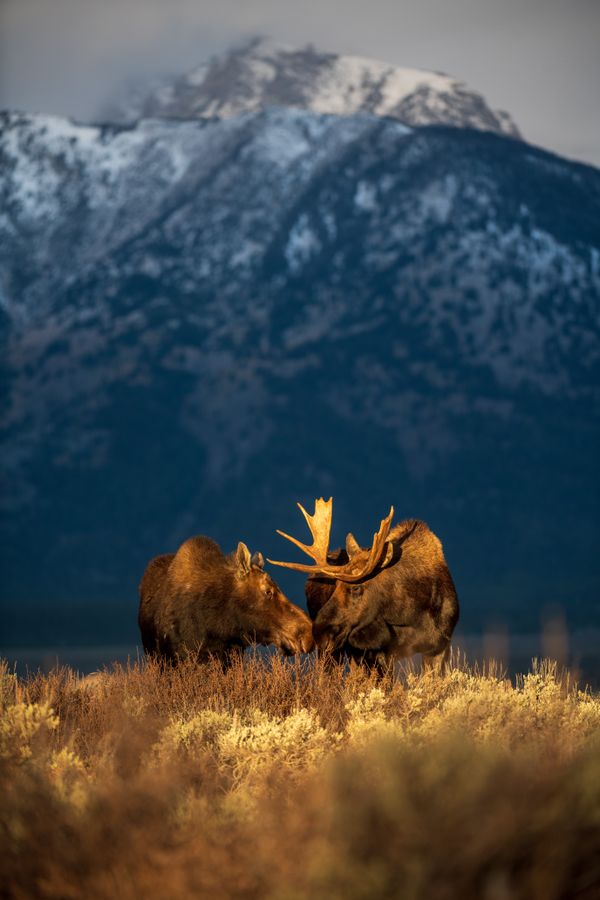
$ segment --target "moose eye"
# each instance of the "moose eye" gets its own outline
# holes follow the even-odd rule
[[[264,595],[266,599],[272,599],[272,598],[274,594],[272,587],[268,586],[267,586],[264,591]]]

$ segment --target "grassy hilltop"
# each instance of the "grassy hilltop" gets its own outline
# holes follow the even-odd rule
[[[512,684],[495,671],[475,672],[457,663],[442,679],[407,671],[397,680],[378,681],[358,667],[328,669],[323,663],[249,658],[224,673],[217,664],[163,671],[157,664],[137,665],[81,679],[68,669],[19,681],[4,667],[1,674],[0,762],[0,882],[3,896],[19,898],[187,898],[191,897],[360,898],[487,898],[597,898],[600,894],[600,697],[578,689],[546,662]]]

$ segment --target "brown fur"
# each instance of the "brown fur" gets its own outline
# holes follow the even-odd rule
[[[202,661],[214,654],[225,661],[231,652],[238,652],[251,643],[274,644],[286,653],[309,652],[313,644],[310,621],[304,612],[290,602],[263,568],[262,558],[252,557],[243,543],[235,553],[225,556],[217,544],[207,537],[199,536],[188,539],[176,553],[158,556],[149,563],[139,585],[140,600],[138,621],[145,653],[155,653],[171,661],[191,654]]]
[[[353,658],[364,655],[365,661],[381,666],[388,665],[397,659],[421,652],[424,668],[441,669],[449,651],[450,640],[459,615],[458,599],[452,578],[445,560],[441,543],[424,522],[408,520],[399,524],[391,531],[388,539],[395,549],[391,565],[377,571],[357,585],[318,577],[309,577],[305,588],[309,612],[313,622],[313,633],[318,647],[340,657],[345,653]],[[342,565],[349,559],[345,550],[338,550],[330,555],[330,562]]]

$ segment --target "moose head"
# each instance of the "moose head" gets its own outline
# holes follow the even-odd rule
[[[310,582],[328,586],[327,601],[320,610],[313,625],[313,634],[320,649],[337,650],[348,641],[354,646],[365,650],[377,647],[387,634],[384,623],[378,619],[379,599],[384,585],[378,576],[396,560],[394,543],[388,539],[394,512],[393,505],[387,517],[383,519],[370,547],[363,550],[350,532],[346,537],[346,554],[330,554],[329,547],[332,513],[332,497],[327,501],[322,498],[315,501],[315,511],[312,516],[298,503],[314,540],[310,546],[279,530],[279,534],[294,544],[314,561],[314,565],[268,560],[273,564],[303,572],[310,576]]]

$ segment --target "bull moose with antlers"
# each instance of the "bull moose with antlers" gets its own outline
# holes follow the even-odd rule
[[[417,520],[407,520],[391,528],[394,509],[383,519],[370,548],[361,548],[351,533],[347,535],[345,548],[330,552],[329,547],[332,513],[332,497],[327,502],[322,498],[315,501],[315,511],[312,516],[298,503],[314,539],[310,547],[283,532],[277,532],[314,560],[314,565],[268,560],[274,564],[309,574],[305,589],[316,645],[322,650],[331,651],[338,659],[345,654],[374,664],[381,670],[398,659],[421,653],[424,669],[441,670],[449,652],[451,637],[459,616],[458,599],[452,578],[444,557],[441,542],[425,523]]]

